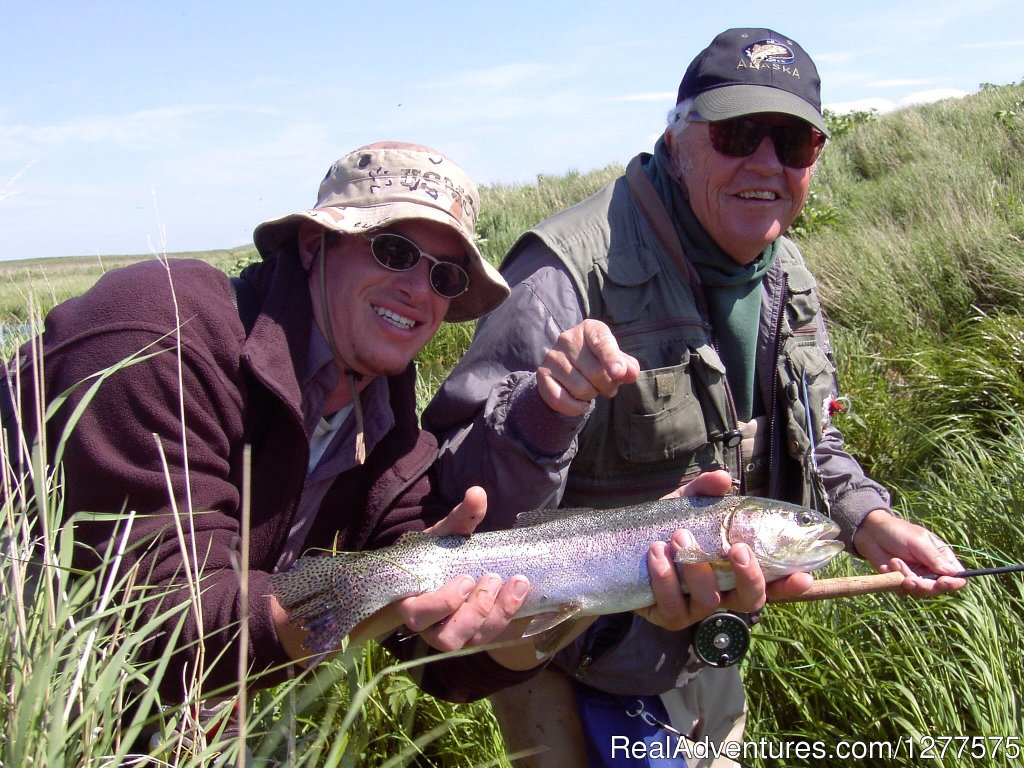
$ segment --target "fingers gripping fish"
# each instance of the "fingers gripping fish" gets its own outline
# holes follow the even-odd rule
[[[731,589],[736,581],[725,554],[734,543],[748,543],[769,582],[792,573],[819,569],[843,549],[836,523],[807,508],[757,497],[729,496],[725,497],[685,497],[654,501],[613,509],[548,509],[522,513],[513,529],[462,536],[435,536],[423,533],[406,533],[392,546],[377,550],[300,558],[290,570],[271,576],[271,590],[291,619],[309,631],[306,647],[318,657],[333,650],[357,624],[395,600],[437,589],[452,578],[466,573],[474,578],[493,572],[505,579],[520,573],[529,579],[532,587],[516,617],[534,617],[523,637],[554,630],[571,618],[636,610],[654,603],[646,557],[652,542],[669,540],[675,529],[688,529],[694,536],[696,547],[674,553],[678,564],[710,563],[715,569],[719,590]]]

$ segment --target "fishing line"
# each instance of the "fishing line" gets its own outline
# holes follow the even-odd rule
[[[710,615],[697,625],[693,642],[694,652],[705,665],[717,668],[733,666],[744,658],[750,646],[751,626],[758,618],[730,611],[720,611]],[[890,573],[823,579],[815,582],[819,589],[791,599],[791,601],[822,600],[838,597],[898,590],[905,577],[900,573]],[[628,717],[639,717],[646,722],[693,743],[698,743],[644,709],[643,700],[637,699],[639,707],[635,712],[625,710]],[[952,576],[956,578],[967,578],[1024,572],[1024,564],[962,570]],[[931,574],[920,578],[937,579],[938,575]]]
[[[1013,565],[974,569],[965,570],[952,575],[954,578],[968,578],[977,576],[994,575],[1010,573],[1024,572],[1024,564]],[[938,575],[929,575],[922,577],[929,579],[937,579]]]

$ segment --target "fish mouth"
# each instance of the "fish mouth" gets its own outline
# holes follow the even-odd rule
[[[806,553],[807,558],[801,561],[801,567],[807,570],[816,570],[824,566],[843,550],[845,549],[845,545],[840,541],[834,539],[815,541]]]
[[[841,532],[839,526],[832,520],[827,520],[821,524],[808,548],[808,554],[813,554],[817,556],[815,568],[822,566],[846,548],[844,543],[837,538]]]
[[[788,570],[789,572],[817,570],[825,565],[846,548],[844,544],[836,538],[840,532],[839,526],[833,521],[829,520],[812,529],[804,530],[802,534],[803,541],[799,553],[793,557],[767,558],[763,564],[773,568]]]

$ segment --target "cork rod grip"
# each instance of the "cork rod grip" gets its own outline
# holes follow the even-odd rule
[[[770,602],[797,602],[812,601],[884,592],[898,591],[903,583],[905,577],[902,573],[894,572],[893,573],[864,575],[816,580],[809,590],[797,596]]]

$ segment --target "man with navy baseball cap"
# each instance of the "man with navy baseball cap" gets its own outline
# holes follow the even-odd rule
[[[905,591],[921,596],[961,588],[963,578],[914,579],[914,573],[954,574],[960,566],[926,529],[892,515],[887,490],[865,476],[831,419],[838,385],[815,282],[794,242],[784,236],[806,203],[812,172],[830,132],[821,110],[819,77],[813,61],[794,40],[771,29],[743,28],[721,32],[687,67],[667,126],[651,153],[634,157],[623,175],[590,198],[534,227],[514,244],[500,270],[512,289],[508,301],[480,322],[472,346],[424,413],[423,425],[441,439],[440,474],[450,501],[475,481],[485,486],[490,504],[483,528],[509,527],[522,510],[547,506],[612,508],[673,495],[742,493],[805,504],[830,513],[850,550],[879,569],[903,571]],[[711,565],[676,565],[673,554],[696,546],[692,532],[677,532],[669,543],[652,544],[647,563],[656,605],[593,622],[535,678],[491,696],[510,753],[547,748],[526,760],[531,766],[684,766],[682,756],[664,758],[665,722],[690,739],[735,751],[744,729],[744,690],[736,667],[705,667],[693,650],[697,627],[718,609],[757,614],[767,601],[807,590],[812,578],[803,572],[768,584],[753,552],[738,543],[727,553],[737,586],[719,591]],[[698,765],[732,765],[709,757]]]

